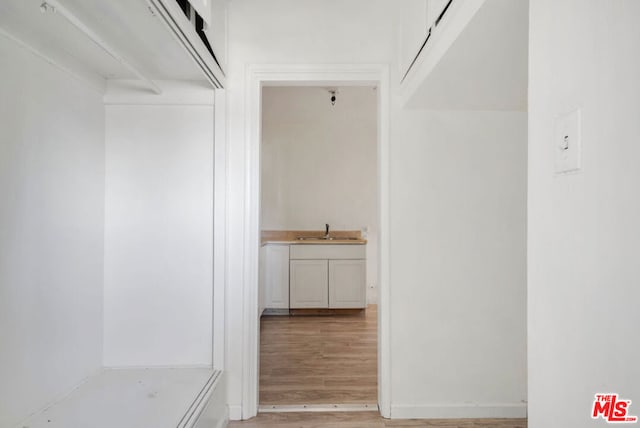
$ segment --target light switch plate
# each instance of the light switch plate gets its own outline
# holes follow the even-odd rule
[[[555,172],[559,174],[579,171],[581,167],[581,113],[579,109],[558,117],[555,122],[554,143],[555,163]]]

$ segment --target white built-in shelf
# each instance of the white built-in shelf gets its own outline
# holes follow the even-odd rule
[[[405,59],[400,75],[404,77],[399,92],[401,103],[406,107],[433,110],[474,110],[525,111],[527,104],[528,31],[528,0],[453,0],[450,4],[438,25],[430,24],[431,31],[426,42],[415,59],[410,55]],[[425,21],[420,15],[404,14],[402,27],[413,28]],[[415,31],[404,30],[408,37],[403,48],[408,53],[415,51]],[[416,4],[428,4],[427,0],[417,0]]]
[[[32,417],[20,426],[27,428],[183,428],[196,427],[198,417],[206,406],[220,376],[220,371],[203,368],[183,368],[175,369],[107,369],[89,379],[65,398],[42,412]]]
[[[107,81],[138,79],[146,82],[146,89],[157,94],[162,91],[160,82],[164,80],[198,81],[207,82],[216,87],[222,86],[224,73],[207,50],[188,19],[174,0],[129,0],[125,1],[83,0],[43,0],[39,1],[1,0],[0,5],[0,37],[10,39],[56,66],[89,83],[100,91],[105,89]],[[212,40],[223,59],[226,44],[225,40]],[[212,27],[208,33],[217,34]]]

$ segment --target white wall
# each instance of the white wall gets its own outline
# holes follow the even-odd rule
[[[279,0],[267,2],[256,0],[235,0],[229,4],[229,59],[227,87],[228,117],[228,241],[227,326],[227,362],[230,412],[232,419],[241,417],[242,389],[242,349],[242,307],[244,291],[243,256],[245,181],[245,137],[244,133],[245,115],[245,73],[247,64],[263,63],[388,63],[394,44],[392,33],[392,21],[393,5],[386,0],[352,0],[348,2],[338,0],[320,1]]]
[[[392,116],[391,156],[391,359],[392,401],[391,416],[395,418],[486,417],[524,416],[526,395],[526,118],[525,112],[440,112],[396,110]]]
[[[376,303],[377,265],[377,180],[377,91],[372,87],[340,87],[335,106],[331,105],[329,92],[324,87],[264,87],[263,94],[262,142],[261,218],[263,230],[323,230],[325,223],[330,224],[331,230],[361,230],[367,227],[367,298],[370,303]]]
[[[210,365],[212,357],[213,133],[213,105],[125,105],[116,103],[106,106],[106,163],[104,365],[109,366],[169,366]]]
[[[102,357],[103,223],[104,195],[104,111],[101,95],[87,88],[83,84],[0,36],[0,185],[0,359],[0,427],[12,426],[68,391],[99,369]]]
[[[605,426],[604,420],[592,421],[589,416],[595,393],[615,392],[632,401],[631,414],[640,415],[640,347],[638,339],[640,288],[639,227],[640,207],[638,200],[640,141],[640,60],[637,53],[640,45],[639,2],[631,0],[607,1],[531,1],[530,17],[529,246],[528,307],[530,427],[537,428]],[[554,174],[554,117],[576,109],[582,109],[582,172],[559,177]]]

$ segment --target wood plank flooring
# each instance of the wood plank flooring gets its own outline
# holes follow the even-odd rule
[[[391,420],[381,418],[377,412],[346,412],[344,413],[274,413],[260,414],[255,418],[247,421],[230,423],[229,428],[344,428],[416,428],[420,427],[425,428],[527,428],[527,421],[523,419],[500,419],[422,420]]]
[[[346,315],[318,316],[266,316],[261,319],[260,405],[344,404],[364,404],[377,403],[377,306],[369,306],[365,313]],[[305,412],[295,413],[263,413],[248,421],[229,423],[230,428],[415,428],[527,428],[527,419],[400,420],[382,419],[377,412],[329,412],[323,413]]]
[[[343,404],[356,404],[377,403],[377,307],[371,304],[366,310],[356,314],[321,316],[263,316],[261,320],[260,369],[260,382],[259,399],[261,405]]]

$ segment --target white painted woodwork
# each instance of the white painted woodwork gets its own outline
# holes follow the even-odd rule
[[[415,60],[410,69],[404,68],[400,70],[403,77],[399,91],[402,98],[403,107],[414,96],[415,92],[420,88],[433,70],[438,64],[460,35],[476,13],[486,0],[475,0],[464,2],[453,2],[450,9],[447,13],[447,17],[443,19],[436,29],[433,29],[429,40]]]
[[[224,389],[221,372],[206,368],[165,368],[163,369],[141,369],[105,370],[89,379],[65,398],[25,421],[20,425],[32,428],[60,428],[81,427],[104,428],[183,428],[200,427],[214,428],[223,427],[226,423],[227,417],[224,405]],[[207,420],[198,421],[200,414]]]
[[[265,258],[265,286],[264,295],[265,300],[264,307],[270,309],[289,309],[289,245],[266,245],[264,254]]]
[[[27,2],[20,0],[5,0],[0,3],[0,25],[1,31],[22,42],[36,52],[44,54],[49,61],[91,83],[101,91],[108,79],[135,79],[137,74],[115,57],[121,59],[152,79],[171,79],[204,81],[207,77],[201,64],[195,61],[192,54],[199,54],[212,71],[216,68],[209,54],[193,29],[188,28],[189,23],[174,0],[166,0],[166,5],[176,16],[186,36],[177,38],[163,21],[156,1],[154,6],[145,1],[64,0],[59,2],[101,41],[110,47],[114,55],[108,53],[84,33],[57,12],[40,13],[39,7],[41,2]],[[184,44],[187,39],[194,47],[190,50],[186,49]],[[219,79],[223,81],[223,76],[216,70]]]
[[[427,5],[426,9],[427,13],[426,22],[428,27],[432,27],[446,6],[449,0],[427,0]]]
[[[420,52],[420,50],[428,36],[430,27],[432,31],[432,37],[435,32],[435,22],[438,18],[446,6],[449,0],[403,0],[402,4],[399,8],[399,25],[398,29],[399,43],[399,61],[398,61],[400,76],[403,77],[418,54],[424,54],[424,51]]]
[[[225,333],[227,315],[226,306],[226,300],[227,256],[226,252],[227,220],[227,209],[226,205],[227,195],[226,140],[226,90],[219,89],[215,91],[214,120],[214,182],[213,195],[214,200],[213,225],[213,275],[213,366],[219,369],[226,369],[225,359],[227,348]]]
[[[154,80],[155,83],[162,88],[162,94],[156,94],[148,90],[144,90],[144,85],[137,81],[126,79],[111,79],[107,82],[103,99],[105,105],[163,105],[167,106],[184,105],[191,105],[212,106],[221,98],[217,96],[217,91],[212,88],[208,88],[203,86],[202,82],[182,80]],[[216,128],[218,124],[216,121]]]
[[[227,43],[228,23],[228,6],[229,0],[211,0],[211,20],[206,32],[209,41],[218,62],[224,72],[227,68],[227,57],[228,47]]]
[[[188,52],[194,62],[199,68],[209,82],[216,88],[223,88],[225,79],[224,71],[216,61],[200,38],[193,26],[193,24],[185,15],[177,3],[170,0],[147,0],[155,8],[154,15],[160,17],[164,23],[167,30],[172,33],[179,42],[184,51]]]
[[[524,0],[453,1],[440,23],[432,31],[431,37],[400,87],[401,103],[410,108],[433,110],[486,110],[505,111],[509,110],[526,111],[527,104],[528,24],[529,1]]]
[[[334,245],[326,244],[304,244],[300,245],[291,245],[290,250],[290,258],[292,259],[366,259],[366,246],[361,244],[338,244]]]
[[[258,317],[262,316],[263,313],[266,307],[266,299],[265,295],[266,285],[266,246],[261,246],[259,256],[259,280],[258,301],[259,305],[258,310]]]
[[[427,35],[428,27],[427,18],[428,6],[429,0],[403,0],[402,5],[399,9],[399,24],[398,28],[399,44],[398,61],[400,77],[404,75],[417,54]]]
[[[390,110],[389,68],[385,64],[390,54],[391,26],[385,27],[391,13],[388,2],[378,2],[375,8],[369,0],[360,4],[356,2],[345,5],[339,18],[344,24],[337,33],[333,29],[330,35],[323,31],[310,33],[323,42],[318,45],[329,49],[296,49],[287,51],[281,31],[283,24],[286,28],[291,21],[273,13],[273,9],[259,3],[251,3],[251,7],[243,12],[233,9],[240,3],[232,2],[230,18],[235,36],[230,36],[230,42],[255,33],[252,29],[258,27],[264,30],[259,38],[252,36],[252,49],[236,56],[232,65],[247,68],[247,75],[241,79],[229,77],[233,84],[245,89],[245,96],[231,95],[228,101],[229,111],[240,112],[229,116],[230,139],[237,138],[246,144],[229,147],[227,167],[235,172],[229,179],[228,255],[230,262],[227,281],[244,286],[229,289],[227,333],[226,337],[237,336],[239,330],[242,340],[229,340],[228,354],[243,356],[227,362],[226,369],[230,371],[229,396],[230,417],[234,419],[254,417],[258,412],[258,349],[259,319],[255,316],[258,309],[258,264],[260,233],[260,171],[256,166],[260,165],[261,113],[261,93],[264,85],[276,85],[282,82],[294,82],[299,85],[312,86],[329,82],[339,85],[368,85],[374,82],[378,88],[378,143],[379,239],[380,263],[378,267],[380,328],[379,333],[379,406],[382,416],[389,417],[391,413],[390,393],[391,389],[390,306],[390,244],[389,240],[390,150],[389,138]],[[353,64],[335,65],[340,57],[346,62],[353,62],[353,51],[347,46],[353,39],[341,37],[340,31],[348,29],[349,33],[361,31],[367,34],[366,40],[376,40],[377,46],[365,53],[362,48],[372,43],[360,44],[358,58],[379,63],[371,65]],[[274,52],[282,52],[286,61],[304,65],[286,65],[274,63],[255,65],[266,52],[270,61],[275,61]],[[371,31],[371,17],[364,19],[368,23],[358,29],[364,11],[373,14],[384,30]],[[255,15],[256,7],[274,19],[243,19]],[[330,58],[329,65],[319,65],[317,58]],[[289,2],[287,7],[298,8],[300,2]],[[319,20],[315,17],[306,24],[315,25]],[[347,53],[345,57],[336,56],[337,51]],[[298,17],[302,9],[297,9],[293,14]],[[337,16],[331,12],[327,16],[333,19]],[[268,45],[260,45],[265,40],[269,40]],[[278,51],[274,51],[271,46],[278,46]]]
[[[293,309],[306,308],[328,308],[328,260],[290,260],[290,306]]]
[[[212,389],[210,396],[206,400],[206,406],[195,422],[194,428],[223,428],[227,427],[229,420],[229,410],[227,405],[226,392],[226,375],[223,371],[218,379],[211,389]]]
[[[211,23],[212,4],[211,0],[189,0],[190,4],[207,24]]]
[[[365,286],[366,268],[366,260],[329,260],[329,308],[362,308],[366,307],[366,290]]]

